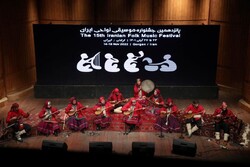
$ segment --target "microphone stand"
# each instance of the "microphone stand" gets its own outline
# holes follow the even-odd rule
[[[100,133],[94,131],[94,126],[95,128],[94,123],[94,121],[95,115],[92,119],[92,130],[93,131],[89,132],[89,136],[101,135],[100,134]]]
[[[162,131],[163,127],[162,129],[163,124],[162,126],[163,122],[162,124],[164,118],[161,118],[161,129],[159,137],[162,138],[165,136],[162,134]]]
[[[180,139],[184,139],[183,132],[183,121],[182,123],[183,120],[180,121],[180,126],[181,130],[180,133],[181,133],[179,137]]]

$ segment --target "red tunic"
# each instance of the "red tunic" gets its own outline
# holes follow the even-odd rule
[[[141,86],[136,83],[134,86],[134,97],[137,98],[139,97],[139,93],[141,90],[142,96],[146,96],[148,94],[140,88]]]
[[[223,110],[220,106],[220,108],[218,108],[214,111],[213,116],[221,115],[222,118],[229,118],[233,121],[236,121],[237,117],[235,116],[231,110],[227,109],[226,112],[223,112]]]
[[[76,109],[75,109],[77,112],[77,117],[79,118],[83,118],[84,116],[83,112],[85,111],[85,106],[83,105],[79,102],[77,102],[76,107]],[[69,103],[65,109],[65,112],[67,115],[70,111],[71,110],[73,109],[73,104],[71,103]],[[81,111],[78,111],[79,110]]]
[[[26,118],[30,115],[29,114],[24,112],[22,109],[18,109],[17,111],[9,111],[7,115],[6,122],[8,125],[11,121],[10,122],[11,118],[16,117],[16,118],[20,118],[21,116],[25,118]]]
[[[110,113],[113,108],[113,106],[110,102],[106,102],[105,105],[106,110],[105,108],[106,112],[106,116],[110,116],[111,114]],[[93,108],[94,113],[97,109],[98,108],[102,108],[102,107],[101,103],[97,103]]]
[[[60,113],[59,112],[57,108],[53,107],[52,107],[49,109],[48,109],[44,107],[43,107],[38,116],[40,117],[38,118],[44,118],[44,114],[48,111],[45,110],[49,110],[52,111],[50,112],[55,114],[52,114],[51,113],[51,117],[50,121],[56,121],[56,115]]]
[[[117,96],[116,94],[112,92],[109,96],[108,101],[116,101],[116,102],[124,100],[124,98],[122,94],[120,92]]]
[[[192,114],[199,114],[203,115],[205,112],[204,108],[202,108],[204,107],[199,104],[198,107],[194,107],[194,106],[195,105],[191,104],[186,108],[185,112],[186,114],[190,111],[192,111]],[[199,120],[201,118],[197,118],[196,116],[195,120]]]

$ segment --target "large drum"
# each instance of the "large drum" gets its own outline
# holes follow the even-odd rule
[[[148,80],[144,80],[141,84],[142,90],[148,93],[149,93],[154,90],[155,86],[155,83],[154,85],[153,81],[146,79]]]

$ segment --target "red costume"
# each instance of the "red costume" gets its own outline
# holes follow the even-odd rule
[[[39,134],[50,135],[50,134],[54,134],[56,137],[60,131],[60,128],[58,123],[56,119],[56,115],[59,114],[59,110],[56,108],[51,106],[51,102],[47,100],[44,105],[38,116],[39,116],[39,118],[43,119],[38,125],[37,130]]]
[[[213,115],[215,118],[215,138],[217,143],[219,144],[221,135],[220,133],[222,129],[224,132],[224,142],[222,146],[223,148],[227,148],[226,147],[228,140],[230,130],[229,128],[230,124],[233,124],[237,119],[237,118],[230,109],[227,108],[227,106],[226,102],[222,102],[222,103],[221,107],[217,108],[214,112]]]
[[[124,100],[124,98],[122,94],[119,90],[118,88],[115,88],[111,93],[109,96],[108,101],[115,101],[115,103],[120,101]]]
[[[31,130],[31,126],[29,124],[25,124],[21,123],[21,117],[28,118],[30,114],[29,113],[25,113],[22,109],[19,108],[19,104],[15,103],[13,104],[12,104],[11,108],[7,115],[6,122],[7,123],[9,127],[13,128],[14,131],[16,136],[17,141],[23,142],[22,141],[21,135],[27,133],[29,133]]]
[[[157,117],[156,121],[155,128],[159,130],[161,129],[167,132],[179,132],[180,130],[180,124],[178,119],[177,116],[179,114],[178,107],[174,104],[172,99],[171,98],[167,98],[169,99],[166,99],[166,106],[165,106],[160,109],[160,116]]]
[[[150,96],[148,101],[149,101],[150,106],[151,107],[147,108],[146,113],[150,115],[152,114],[155,115],[159,115],[160,113],[160,108],[164,105],[164,101],[163,97],[162,97],[159,89],[155,89],[154,94]]]
[[[130,126],[129,131],[128,130],[127,135],[132,130],[136,127],[134,126],[139,126],[141,124],[140,117],[140,113],[142,109],[142,108],[141,104],[138,103],[135,98],[131,98],[130,101],[123,106],[122,109],[123,112],[128,112],[129,110],[130,114],[124,116],[123,121]]]
[[[95,112],[100,110],[102,112],[98,115],[96,115],[96,119],[95,117],[94,122],[96,125],[97,126],[96,129],[99,130],[102,128],[108,127],[110,125],[111,121],[110,112],[113,108],[113,106],[110,102],[106,102],[105,98],[104,97],[100,97],[99,99],[99,103],[98,103],[93,107],[93,111]]]
[[[191,104],[187,107],[185,111],[187,119],[186,117],[186,125],[189,138],[190,136],[191,138],[192,133],[198,130],[202,125],[202,116],[205,112],[204,107],[200,105],[198,101],[193,101],[193,104]]]
[[[70,102],[69,103],[65,109],[65,113],[69,115],[69,116],[66,121],[69,128],[70,129],[74,131],[78,131],[79,130],[84,133],[84,129],[88,128],[88,123],[84,115],[85,110],[86,112],[86,107],[83,105],[78,101],[77,101],[75,97],[71,97],[73,98],[70,98]]]
[[[137,98],[141,96],[145,96],[148,94],[146,92],[142,90],[141,85],[141,80],[139,79],[137,79],[137,83],[135,83],[134,88],[134,97]]]

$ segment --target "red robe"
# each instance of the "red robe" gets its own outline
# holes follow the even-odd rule
[[[51,113],[55,113],[50,115],[52,116],[50,121],[56,121],[56,115],[60,113],[59,112],[57,108],[53,107],[50,108],[51,112]],[[47,108],[43,107],[38,116],[40,117],[38,118],[42,118],[40,119],[44,118],[44,114],[46,113],[46,109]]]
[[[198,107],[194,107],[193,104],[190,104],[186,109],[184,112],[186,113],[184,114],[188,114],[189,111],[192,111],[192,114],[199,114],[203,115],[205,112],[204,108],[202,107],[204,106],[198,105]],[[199,120],[201,118],[195,118],[195,120]]]
[[[83,118],[84,117],[83,113],[85,110],[85,106],[83,105],[79,102],[77,102],[76,106],[76,110],[82,109],[81,110],[77,112],[77,117],[79,118]],[[73,109],[73,104],[71,103],[69,103],[65,109],[65,113],[67,114],[70,113],[70,110]]]
[[[11,118],[15,117],[20,118],[21,116],[25,118],[26,118],[30,115],[29,114],[24,112],[22,109],[18,109],[17,111],[9,111],[7,115],[6,122],[8,125],[11,121],[10,122]]]
[[[138,85],[137,82],[134,86],[134,97],[137,98],[139,97],[139,93],[141,90],[142,96],[146,96],[148,94],[146,92],[141,89],[140,90],[140,85]]]
[[[134,108],[134,112],[133,110],[132,115],[129,115],[125,116],[123,120],[128,124],[132,124],[139,125],[140,123],[140,113],[142,109],[141,103],[140,105],[137,101]],[[129,110],[132,105],[132,103],[130,100],[129,102],[125,104],[122,108],[122,111],[125,112]]]

